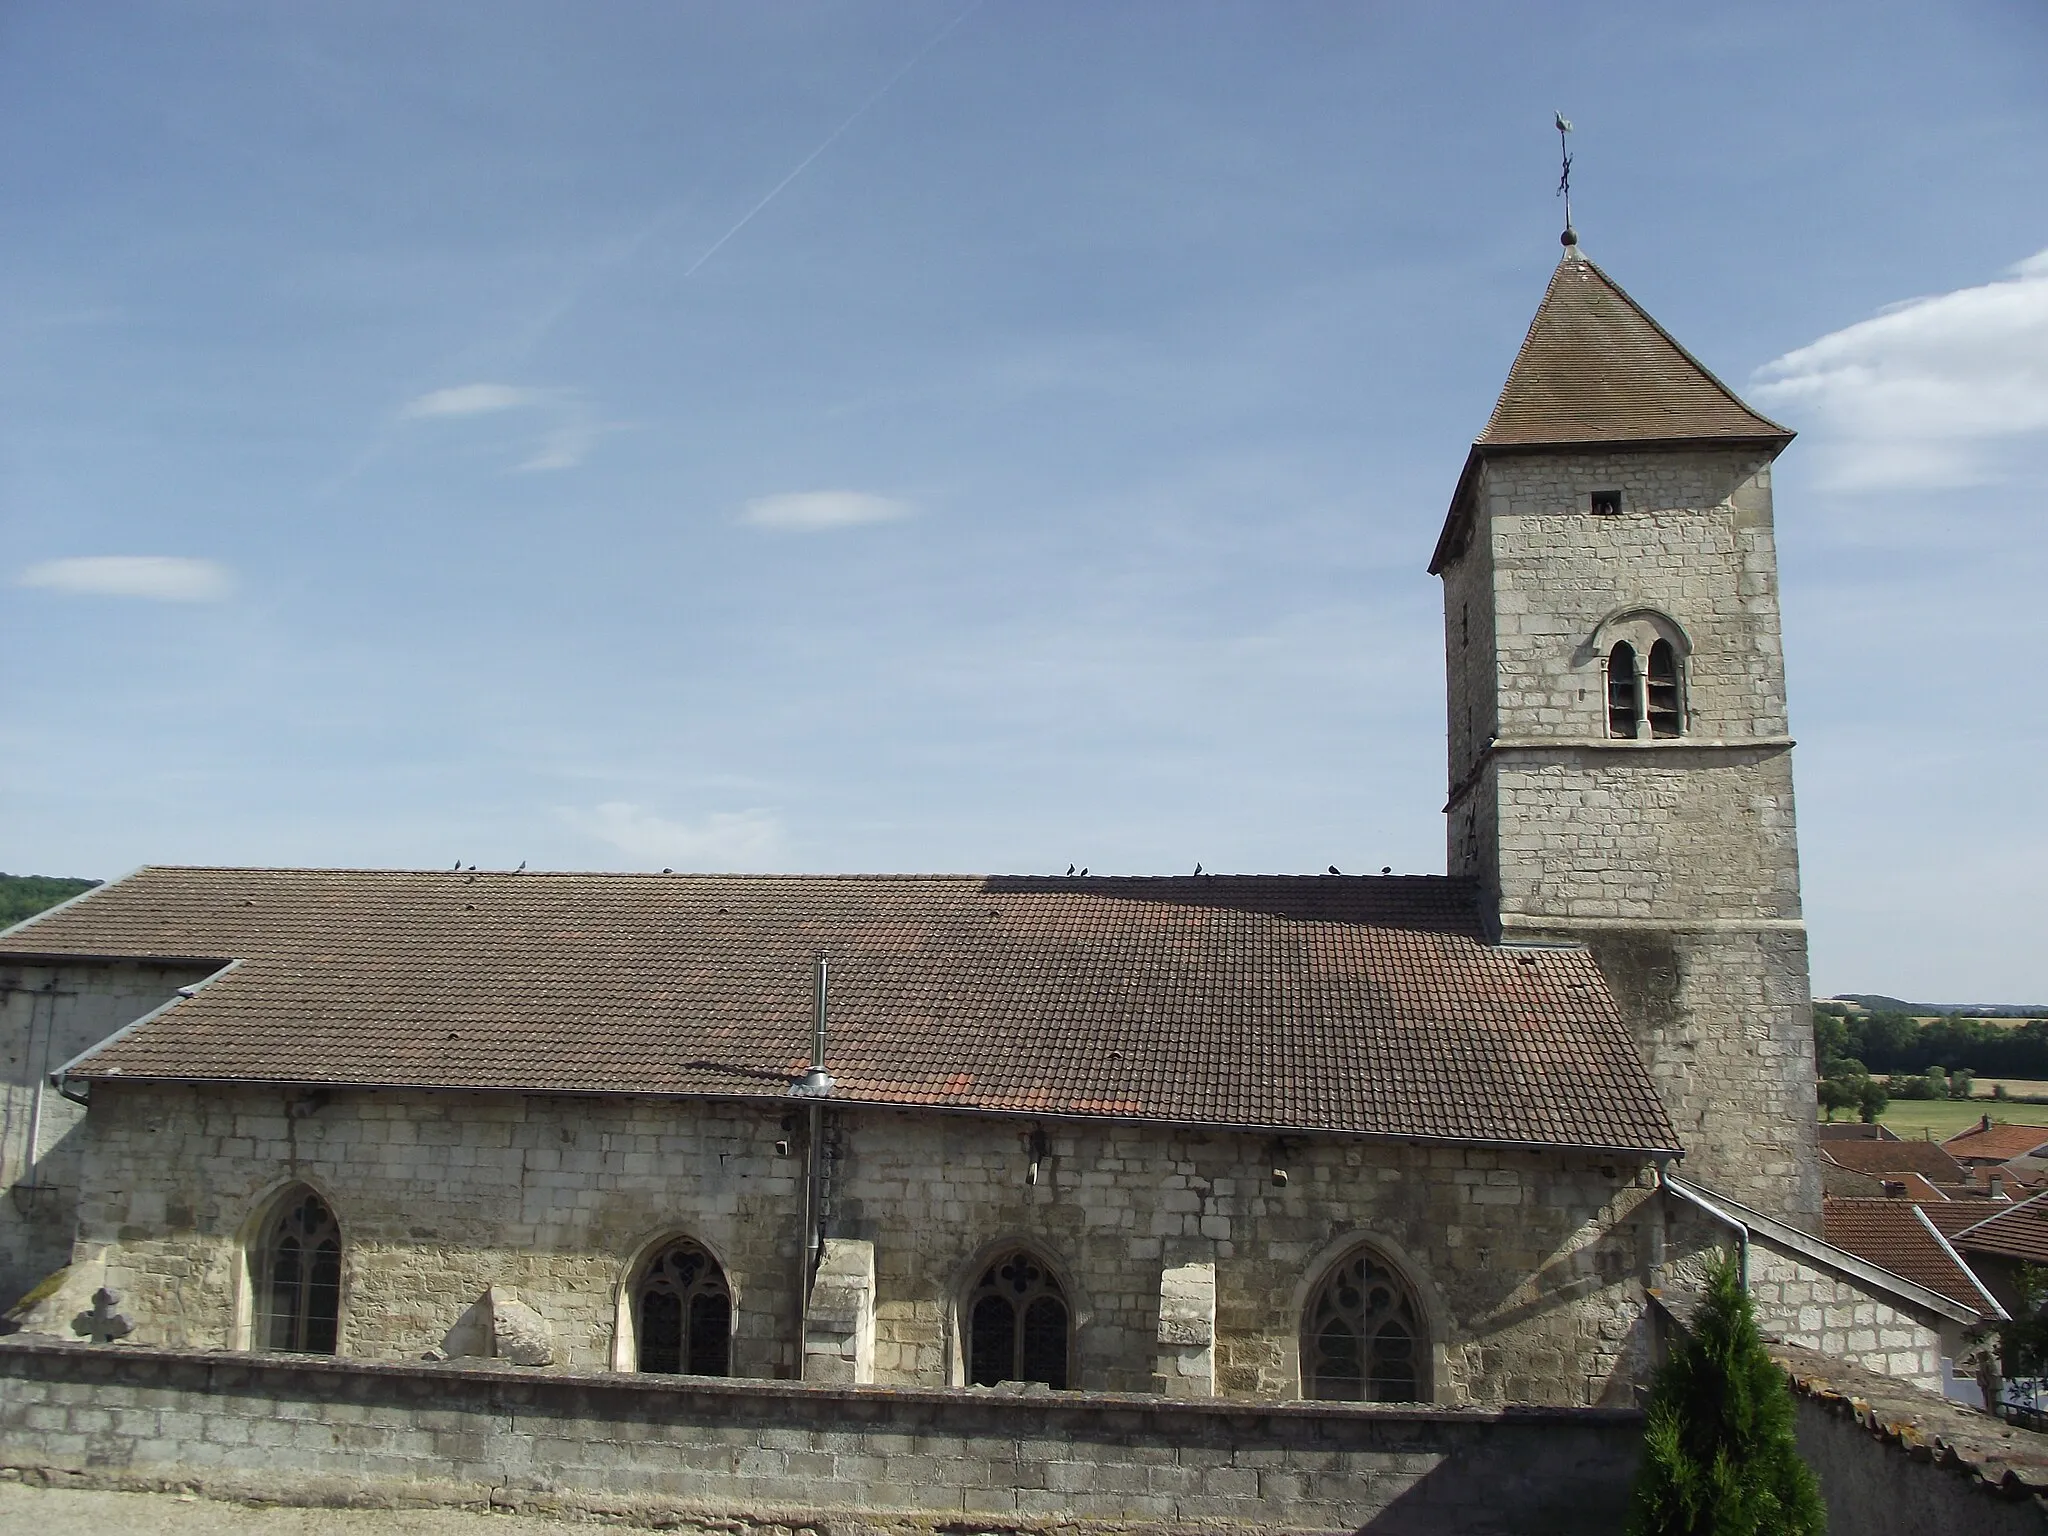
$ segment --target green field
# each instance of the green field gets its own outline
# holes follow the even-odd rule
[[[1940,1140],[1976,1125],[1984,1114],[1989,1114],[1995,1122],[2048,1125],[2048,1104],[2023,1104],[1980,1098],[1968,1100],[1893,1100],[1879,1120],[1901,1138],[1919,1139],[1931,1130],[1934,1139]],[[1843,1112],[1837,1119],[1853,1118]]]

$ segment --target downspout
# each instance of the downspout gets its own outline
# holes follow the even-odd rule
[[[823,1166],[823,1100],[830,1096],[836,1083],[825,1067],[828,1015],[829,962],[822,950],[814,958],[813,1034],[810,1066],[806,1073],[790,1085],[790,1095],[807,1099],[806,1172],[801,1198],[801,1230],[794,1300],[796,1358],[793,1378],[802,1379],[808,1298],[820,1251]]]
[[[1746,1294],[1749,1287],[1749,1261],[1751,1233],[1746,1225],[1704,1198],[1669,1178],[1664,1166],[1659,1164],[1658,1179],[1660,1189],[1689,1203],[1716,1221],[1731,1229],[1736,1233],[1739,1281]]]
[[[35,1074],[25,1153],[23,1183],[33,1188],[38,1163],[46,1081],[49,1077],[49,1061],[51,1040],[55,1019],[54,996],[50,996],[50,1016],[43,1035],[39,1069]],[[29,1030],[24,1049],[24,1061],[28,1060],[35,1049],[35,1031],[38,997],[32,992],[29,997]]]

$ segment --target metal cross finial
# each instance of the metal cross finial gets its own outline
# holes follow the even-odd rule
[[[1555,126],[1560,136],[1562,171],[1557,195],[1564,199],[1565,211],[1565,227],[1561,236],[1561,243],[1568,248],[1577,245],[1577,237],[1572,224],[1569,179],[1572,163],[1572,156],[1569,150],[1566,136],[1573,130],[1573,124],[1559,113],[1554,113]]]
[[[94,1292],[92,1310],[79,1313],[72,1322],[73,1330],[96,1344],[114,1343],[134,1330],[132,1321],[114,1310],[119,1304],[119,1295],[106,1287]]]

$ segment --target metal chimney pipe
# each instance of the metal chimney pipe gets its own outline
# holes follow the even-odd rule
[[[829,1097],[836,1085],[826,1066],[828,1011],[829,960],[822,950],[814,958],[814,1009],[812,1050],[809,1069],[791,1085],[789,1092],[795,1096],[815,1098]]]
[[[815,958],[814,981],[814,1026],[811,1065],[813,1072],[821,1072],[825,1066],[828,1010],[829,960],[827,955],[820,951]]]

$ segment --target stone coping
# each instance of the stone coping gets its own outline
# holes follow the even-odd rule
[[[197,1367],[220,1372],[421,1384],[461,1382],[537,1394],[598,1390],[671,1397],[680,1395],[754,1402],[864,1405],[923,1404],[956,1410],[1025,1408],[1063,1418],[1148,1416],[1202,1420],[1262,1418],[1347,1421],[1359,1424],[1515,1424],[1571,1426],[1641,1424],[1645,1415],[1637,1408],[1527,1404],[1458,1406],[1237,1399],[1177,1399],[1139,1393],[847,1385],[741,1378],[662,1376],[629,1372],[584,1372],[522,1367],[491,1360],[413,1362],[121,1344],[96,1345],[23,1332],[0,1338],[0,1375],[6,1374],[5,1357],[17,1356],[80,1369],[68,1373],[82,1379],[124,1366]]]
[[[2048,1435],[2030,1431],[1902,1381],[1801,1348],[1773,1344],[1769,1352],[1787,1372],[1794,1392],[1836,1413],[1851,1417],[1875,1439],[1916,1459],[1971,1474],[1990,1492],[2014,1499],[2048,1497]]]

